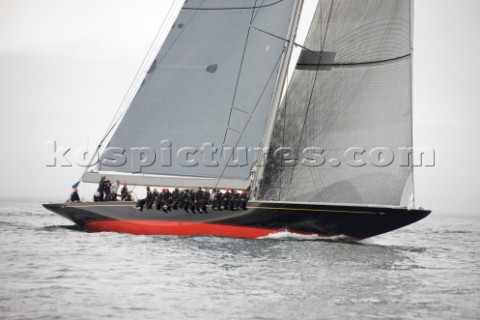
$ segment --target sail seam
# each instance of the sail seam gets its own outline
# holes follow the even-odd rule
[[[328,17],[327,22],[325,29],[325,35],[322,41],[321,48],[321,53],[324,50],[327,37],[328,33],[328,30],[330,23],[332,12],[333,10],[334,0],[332,0],[331,3],[331,4]]]
[[[252,18],[251,25],[253,22],[253,20],[254,22],[256,18],[260,11],[260,10],[263,6],[266,0],[263,0],[260,6],[257,7],[258,9]],[[256,6],[256,3],[255,4]],[[254,10],[255,12],[255,9]]]
[[[286,42],[289,43],[290,41],[289,39],[285,38],[279,36],[264,30],[258,28],[253,26],[250,26],[251,28],[263,33],[264,33],[278,39]],[[317,53],[317,51],[310,49],[306,47],[305,46],[295,42],[294,45],[303,49],[309,51],[313,53]]]
[[[242,54],[241,60],[237,77],[232,102],[232,107],[230,108],[230,112],[227,124],[227,128],[226,128],[222,145],[225,145],[226,140],[228,132],[229,127],[230,129],[230,124],[232,113],[233,108],[235,108],[235,102],[242,72],[244,62],[248,44],[250,33],[251,27],[251,23],[252,25],[255,15],[255,11],[256,5],[258,0],[255,0],[254,8],[253,8],[251,17],[250,18],[250,24],[248,28],[244,46]],[[220,153],[221,157],[223,154],[223,147]],[[228,166],[228,161],[227,164]]]
[[[235,89],[232,101],[232,108],[235,104],[235,101],[242,71],[245,57],[249,39],[250,33],[251,25],[249,25],[246,36],[245,43],[243,50],[239,69],[236,82]],[[253,8],[250,20],[250,24],[252,23],[255,12],[255,7]],[[257,1],[258,0],[255,0],[255,6],[257,2]]]
[[[249,26],[253,29],[266,34],[278,39],[279,39],[286,42],[290,42],[290,40],[283,38],[272,33],[268,32],[264,30],[262,30],[253,26]]]

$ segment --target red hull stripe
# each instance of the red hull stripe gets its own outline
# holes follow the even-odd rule
[[[208,235],[229,237],[242,238],[255,238],[267,236],[271,234],[280,232],[281,230],[262,228],[206,223],[172,221],[150,220],[106,220],[102,221],[94,221],[90,222],[85,225],[88,232],[115,232],[142,235],[170,235],[181,236]],[[305,235],[307,233],[300,233],[296,233]]]

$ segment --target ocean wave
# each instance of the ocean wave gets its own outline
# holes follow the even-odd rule
[[[326,237],[322,237],[316,234],[308,235],[300,234],[287,231],[282,231],[280,232],[275,232],[263,237],[258,237],[257,239],[281,240],[285,240],[308,241],[332,241],[351,242],[348,237],[342,235],[336,236]]]
[[[60,231],[67,229],[67,230],[83,232],[85,231],[85,228],[78,225],[52,225],[50,226],[46,226],[39,228],[40,230],[45,231],[55,232]]]

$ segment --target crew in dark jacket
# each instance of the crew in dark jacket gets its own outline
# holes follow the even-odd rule
[[[202,201],[201,206],[202,210],[206,213],[208,213],[207,210],[207,205],[209,204],[210,198],[210,193],[208,188],[206,188],[202,195]]]
[[[240,197],[238,193],[235,189],[232,189],[232,193],[231,200],[229,205],[229,209],[232,210],[236,210],[238,209],[238,205],[239,203]]]
[[[147,192],[146,201],[146,205],[147,209],[151,209],[154,201],[154,197],[152,192],[151,191],[149,186],[147,186]]]
[[[104,195],[105,183],[106,177],[104,176],[102,176],[100,181],[99,183],[98,190],[100,193],[100,195],[98,197],[98,201],[104,201]]]
[[[71,195],[70,200],[72,202],[80,202],[80,198],[78,194],[78,189],[74,189],[74,190]]]
[[[124,201],[129,201],[131,200],[126,200],[126,199],[128,195],[128,191],[127,184],[124,184],[122,189],[121,190],[121,200]]]
[[[164,208],[170,211],[171,211],[172,201],[172,195],[168,188],[167,188],[163,189],[163,190]]]
[[[200,186],[195,194],[195,198],[194,200],[195,204],[195,208],[198,212],[202,213],[203,199],[203,192],[201,188]]]
[[[164,204],[163,201],[163,189],[162,192],[158,193],[158,194],[155,200],[155,206],[157,210],[161,210],[162,209]]]
[[[111,185],[109,180],[104,180],[103,183],[103,200],[110,201],[111,197],[110,193],[111,189]]]
[[[185,209],[188,213],[188,208],[186,204],[187,202],[188,189],[184,189],[186,190],[181,191],[178,198],[178,204],[180,209]]]
[[[229,208],[229,206],[231,199],[231,194],[228,188],[227,188],[225,193],[223,194],[221,207],[227,209]]]
[[[179,205],[180,192],[177,186],[172,193],[172,202],[171,207],[175,210],[177,210]]]
[[[221,209],[222,201],[222,197],[223,195],[219,188],[216,188],[214,195],[212,206],[214,210],[216,210]]]
[[[129,191],[127,191],[123,197],[122,195],[122,200],[125,201],[132,201],[132,199],[131,192]]]
[[[152,204],[156,204],[156,202],[159,197],[159,193],[157,188],[154,188],[153,193],[152,191],[153,198],[153,200]]]
[[[247,196],[246,190],[242,190],[242,193],[240,194],[239,201],[239,209],[243,210],[247,210],[248,194]]]
[[[189,193],[188,200],[189,209],[195,214],[196,213],[195,209],[196,205],[195,199],[196,201],[196,194],[194,189],[191,189]]]

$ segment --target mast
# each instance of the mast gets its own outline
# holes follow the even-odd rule
[[[410,107],[411,105],[410,111],[412,115],[412,124],[411,141],[412,151],[414,146],[414,136],[413,132],[414,128],[413,111],[413,96],[414,92],[413,81],[414,81],[413,77],[414,49],[414,0],[410,0],[410,48],[411,61],[410,68]],[[413,208],[417,207],[416,206],[415,201],[416,201],[415,196],[415,167],[412,162],[412,196],[411,203],[407,204]],[[412,161],[413,163],[414,156],[412,152]]]
[[[264,139],[261,146],[264,148],[269,146],[271,141],[275,122],[284,91],[285,91],[287,82],[288,71],[293,51],[295,47],[295,40],[303,6],[304,0],[297,0],[293,12],[293,18],[288,33],[288,43],[280,73],[279,74],[279,82],[273,98],[267,122]],[[259,161],[260,165],[253,181],[252,198],[255,200],[258,187],[263,177],[268,153],[264,153],[262,149]]]

